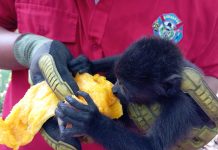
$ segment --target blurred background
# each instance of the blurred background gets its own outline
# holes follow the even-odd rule
[[[8,86],[8,84],[11,78],[11,72],[8,70],[1,70],[0,68],[0,115],[1,117],[2,109],[2,104],[5,96],[6,90]]]

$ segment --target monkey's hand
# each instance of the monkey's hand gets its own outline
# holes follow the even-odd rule
[[[115,62],[119,59],[121,55],[117,55],[100,59],[99,60],[91,61],[85,56],[84,55],[80,55],[80,56],[74,59],[69,63],[69,67],[74,75],[79,72],[79,73],[83,73],[86,72],[91,74],[100,73],[98,72],[106,73],[106,74],[110,72],[112,73]]]
[[[83,73],[87,72],[88,73],[93,74],[93,64],[86,56],[82,55],[81,55],[76,58],[71,60],[69,64],[69,66],[71,70],[71,71],[75,76],[76,74],[77,73]]]
[[[93,133],[97,131],[99,127],[102,123],[100,123],[104,120],[105,116],[102,115],[99,111],[97,107],[91,98],[87,93],[78,90],[77,94],[85,99],[87,103],[87,105],[83,104],[79,102],[75,99],[71,97],[66,97],[66,99],[69,104],[64,104],[66,103],[61,102],[58,104],[58,108],[56,110],[56,116],[58,116],[64,123],[64,125],[61,127],[62,131],[62,135],[66,137],[73,136],[75,137],[83,135],[88,135],[92,137]],[[72,128],[66,128],[65,124],[68,124],[68,123],[72,124]]]
[[[61,133],[62,137],[75,137],[83,135],[87,135],[97,142],[104,146],[106,149],[123,150],[123,149],[128,150],[151,150],[151,142],[145,137],[137,134],[129,130],[118,124],[113,120],[103,115],[99,112],[97,107],[93,101],[87,93],[79,91],[77,94],[85,99],[88,104],[89,105],[85,105],[79,102],[75,98],[67,97],[66,99],[69,104],[66,104],[62,102],[58,103],[58,107],[56,110],[56,115],[63,120],[64,124],[61,128]],[[70,124],[68,123],[72,124],[72,128],[68,128],[65,124]]]

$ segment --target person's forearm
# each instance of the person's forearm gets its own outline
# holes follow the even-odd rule
[[[1,27],[0,28],[0,69],[16,70],[20,69],[24,69],[24,67],[18,63],[15,57],[14,56],[13,51],[13,47],[14,43],[20,34],[19,33],[11,32],[8,31]]]
[[[210,76],[205,76],[205,80],[212,91],[216,94],[218,93],[218,79],[214,77]]]

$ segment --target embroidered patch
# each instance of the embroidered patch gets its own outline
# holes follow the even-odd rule
[[[183,37],[183,24],[181,20],[173,13],[167,13],[169,14],[164,14],[159,17],[158,18],[153,24],[153,32],[155,36],[160,36],[158,37],[164,38],[170,40],[171,40],[176,43],[180,42]]]

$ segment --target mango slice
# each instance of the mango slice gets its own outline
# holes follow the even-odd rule
[[[76,75],[75,80],[77,83],[81,91],[85,91],[85,92],[89,93],[90,97],[91,97],[101,113],[108,117],[112,119],[116,119],[122,116],[122,107],[118,99],[114,96],[112,92],[112,88],[113,84],[111,82],[107,81],[105,77],[98,74],[96,74],[93,76],[87,73],[83,73],[85,74],[78,74]],[[84,98],[79,97],[80,101],[81,102],[85,104],[86,104],[85,100],[82,99]]]

